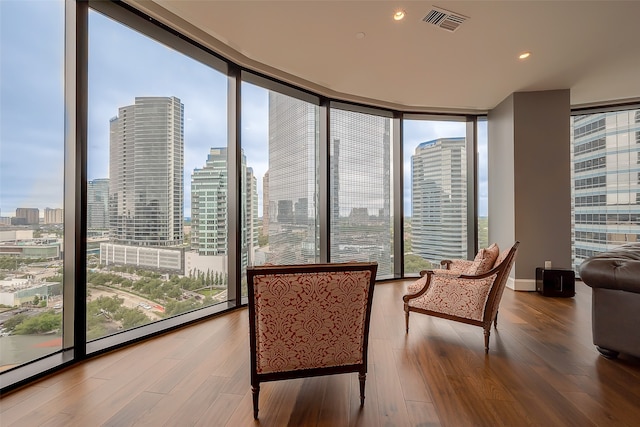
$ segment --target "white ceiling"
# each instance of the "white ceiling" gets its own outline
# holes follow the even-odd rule
[[[640,1],[409,1],[405,0],[297,1],[229,1],[155,0],[152,4],[139,0],[129,0],[135,5],[213,48],[242,65],[333,97],[412,111],[485,111],[494,107],[513,92],[561,89],[570,89],[572,106],[609,103],[613,101],[640,99]],[[454,33],[421,21],[433,5],[469,17]],[[406,10],[406,18],[398,23],[392,19],[393,12],[399,8]],[[523,50],[533,53],[527,61],[520,61],[517,57]],[[355,37],[359,32],[366,33],[364,38]]]

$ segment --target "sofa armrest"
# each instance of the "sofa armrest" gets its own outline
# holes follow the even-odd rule
[[[640,294],[640,244],[628,244],[610,251],[600,253],[586,260],[580,265],[579,270],[580,277],[585,284],[593,288],[600,288],[626,291]]]

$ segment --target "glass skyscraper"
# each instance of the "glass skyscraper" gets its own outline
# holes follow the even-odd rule
[[[573,208],[573,252],[572,257],[573,267],[577,268],[586,258],[626,243],[640,241],[640,110],[627,110],[574,116],[572,120],[573,162],[572,174]]]
[[[227,244],[228,224],[227,215],[227,187],[228,179],[227,148],[211,148],[204,167],[200,169],[195,169],[191,178],[191,247],[201,255],[207,256],[214,255],[226,255],[228,249]]]
[[[87,226],[88,230],[107,230],[109,227],[109,214],[108,210],[109,190],[109,179],[106,179],[95,179],[87,182]]]
[[[317,213],[317,187],[316,164],[318,144],[318,107],[304,101],[271,91],[269,95],[269,161],[268,178],[263,180],[264,194],[268,196],[264,209],[268,227],[269,245],[266,261],[275,264],[295,264],[317,262],[318,252]]]
[[[435,263],[443,259],[465,259],[467,251],[466,220],[467,209],[466,166],[466,138],[459,138],[443,138],[424,142],[418,145],[411,159],[412,181],[412,237],[413,253]]]
[[[378,277],[392,274],[391,167],[391,118],[332,108],[330,123],[329,207],[331,225],[330,258],[332,262],[365,261],[378,261]]]
[[[228,180],[228,160],[226,147],[211,148],[204,168],[195,169],[191,178],[191,248],[202,256],[216,256],[228,254],[228,206],[227,202]],[[242,167],[245,178],[243,185],[242,205],[244,222],[242,226],[243,242],[242,252],[244,268],[253,260],[253,255],[257,244],[258,202],[257,181],[253,173],[253,169],[246,166],[246,156],[242,154]]]
[[[253,168],[246,166],[246,158],[243,153],[242,162],[245,179],[243,183],[244,191],[243,193],[242,206],[245,211],[243,218],[246,220],[242,226],[242,251],[243,261],[242,267],[245,268],[249,265],[255,265],[256,261],[255,257],[258,246],[259,224],[259,202],[257,178],[254,173]]]
[[[145,246],[176,246],[183,244],[183,196],[184,132],[183,105],[177,97],[135,97],[135,104],[119,108],[118,116],[110,121],[109,206],[110,235],[113,242],[130,245]]]

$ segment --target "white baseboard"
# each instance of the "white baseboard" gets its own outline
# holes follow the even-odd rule
[[[509,277],[506,286],[508,288],[517,291],[536,291],[536,281],[533,279],[514,279],[513,277]]]

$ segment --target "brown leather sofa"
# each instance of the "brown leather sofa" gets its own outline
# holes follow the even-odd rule
[[[600,353],[607,358],[616,358],[620,352],[640,357],[640,243],[633,243],[621,246],[612,250],[600,253],[584,261],[579,268],[580,277],[584,283],[592,288],[592,320],[593,342]]]

